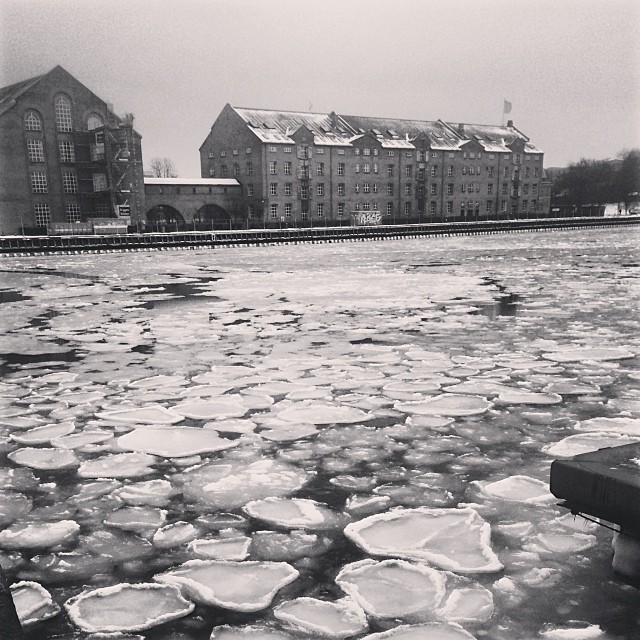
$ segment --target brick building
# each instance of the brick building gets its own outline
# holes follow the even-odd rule
[[[200,148],[202,177],[236,178],[243,187],[245,216],[256,224],[318,225],[348,223],[353,212],[376,212],[386,222],[416,222],[548,216],[550,194],[543,167],[543,152],[510,122],[503,126],[392,119],[342,115],[235,108],[226,104]]]
[[[46,74],[0,89],[0,234],[43,232],[50,223],[71,223],[98,218],[129,218],[133,224],[144,219],[144,193],[141,137],[133,128],[131,114],[122,118],[115,115],[107,103],[98,97],[61,67],[57,66]]]

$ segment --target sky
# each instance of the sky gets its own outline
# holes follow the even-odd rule
[[[0,0],[0,87],[47,72],[58,63],[105,101],[112,103],[117,114],[134,113],[136,130],[141,134],[146,166],[154,156],[171,158],[181,178],[200,176],[199,148],[224,105],[294,111],[331,112],[356,115],[501,125],[504,99],[513,105],[508,118],[545,152],[545,167],[565,166],[582,158],[605,159],[640,145],[640,1],[629,0]]]

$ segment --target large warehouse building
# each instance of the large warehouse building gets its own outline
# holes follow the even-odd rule
[[[135,223],[144,218],[144,191],[141,137],[133,128],[133,116],[117,117],[107,104],[61,67],[57,66],[46,74],[0,89],[0,235],[45,231],[50,224],[69,225],[90,219],[118,218]]]
[[[374,222],[417,222],[532,217],[548,215],[550,205],[550,187],[543,170],[543,152],[509,121],[506,126],[482,125],[341,115],[237,108],[226,104],[200,149],[202,177],[235,178],[242,184],[246,216],[256,224],[283,224],[291,225],[348,223],[354,213],[364,213]]]

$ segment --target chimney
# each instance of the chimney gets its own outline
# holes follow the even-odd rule
[[[458,134],[462,137],[464,137],[465,134],[464,129],[464,124],[460,123],[459,123],[457,128]]]
[[[336,128],[338,125],[338,119],[337,114],[333,110],[329,115],[332,128]]]
[[[513,122],[513,120],[508,120],[507,123],[507,127],[512,128],[514,127]]]

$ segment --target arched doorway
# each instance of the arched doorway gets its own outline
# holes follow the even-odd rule
[[[184,229],[185,223],[184,216],[176,209],[169,205],[155,205],[146,213],[146,225],[148,230],[161,232],[176,231]]]
[[[208,230],[219,229],[231,229],[231,218],[228,212],[220,206],[215,204],[206,204],[199,209],[194,217],[195,223],[198,229]]]

